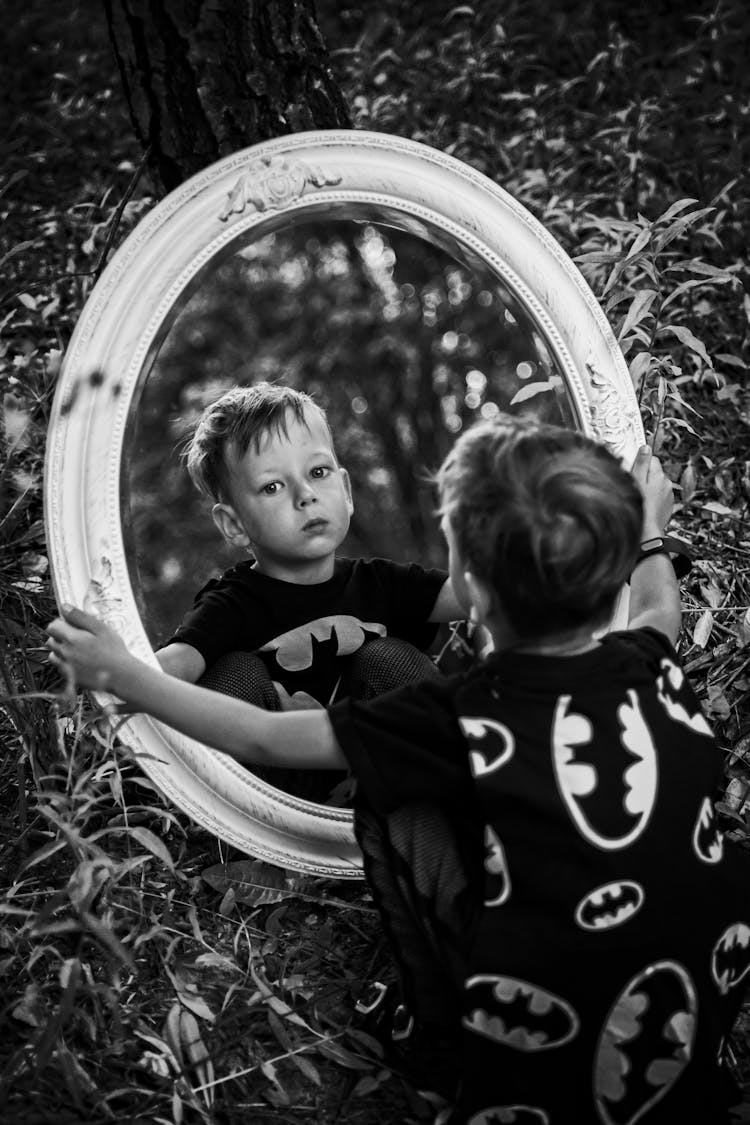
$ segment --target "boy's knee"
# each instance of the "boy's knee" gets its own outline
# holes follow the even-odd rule
[[[431,658],[408,642],[396,637],[383,637],[366,642],[351,658],[348,693],[356,698],[368,699],[394,689],[440,673]]]
[[[200,686],[244,701],[267,710],[281,710],[279,698],[267,669],[261,658],[254,653],[237,651],[224,654],[206,670],[198,682]]]

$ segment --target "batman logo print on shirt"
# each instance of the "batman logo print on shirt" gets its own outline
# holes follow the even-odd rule
[[[552,741],[553,762],[559,790],[576,828],[588,841],[604,850],[623,848],[632,843],[646,827],[655,803],[658,780],[656,752],[651,734],[642,714],[636,691],[628,690],[627,697],[615,710],[619,733],[619,754],[609,734],[599,740],[590,718],[571,710],[571,696],[565,695],[558,698],[553,720]]]
[[[580,900],[575,912],[575,919],[578,925],[585,930],[596,931],[613,928],[622,924],[632,918],[640,909],[644,900],[644,891],[639,883],[629,880],[608,882],[591,891]]]
[[[336,642],[336,656],[346,656],[358,651],[365,642],[367,633],[386,637],[387,631],[383,624],[371,622],[361,622],[358,618],[347,615],[334,615],[317,619],[284,633],[263,645],[258,651],[274,653],[278,666],[289,672],[298,672],[312,667],[314,659],[314,642],[320,643],[331,641]]]
[[[488,718],[470,717],[459,717],[458,722],[463,733],[469,744],[469,758],[471,771],[474,778],[480,778],[496,771],[510,760],[515,750],[515,739],[510,729],[500,722]]]
[[[534,1052],[563,1046],[578,1033],[580,1022],[575,1010],[563,999],[536,985],[516,978],[491,974],[480,974],[469,978],[465,983],[466,994],[463,1027],[503,1045],[525,1052]]]
[[[484,906],[493,907],[501,905],[506,902],[510,895],[511,885],[505,853],[501,841],[491,826],[486,824],[484,834],[485,856],[484,862],[485,878],[485,897]]]
[[[701,804],[693,833],[693,847],[699,859],[706,863],[715,864],[720,862],[723,856],[723,834],[719,827],[718,820],[713,803],[707,796]]]
[[[724,931],[714,947],[711,959],[711,972],[721,994],[725,995],[743,979],[750,969],[750,927],[744,923],[738,922],[731,925]]]
[[[635,1125],[674,1085],[692,1058],[696,1029],[697,998],[693,982],[683,966],[675,961],[662,961],[653,964],[630,980],[612,1006],[597,1044],[594,1075],[594,1093],[597,1110],[603,1125]]]
[[[515,1104],[509,1105],[488,1107],[472,1115],[468,1121],[467,1125],[550,1125],[550,1120],[548,1114],[540,1108],[526,1105]]]
[[[657,697],[671,719],[687,727],[698,734],[712,737],[712,731],[704,715],[696,705],[688,688],[686,676],[682,669],[668,658],[663,658],[660,665],[662,673],[657,680]]]

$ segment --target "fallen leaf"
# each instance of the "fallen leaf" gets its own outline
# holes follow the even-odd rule
[[[253,906],[272,904],[293,896],[307,887],[308,883],[304,876],[267,863],[261,860],[252,860],[248,859],[225,864],[219,864],[206,869],[201,873],[202,877],[212,888],[225,895],[230,889],[234,894],[236,902]]]
[[[694,629],[692,639],[693,643],[698,647],[705,648],[711,634],[713,627],[714,620],[713,615],[710,610],[706,610],[701,615]]]

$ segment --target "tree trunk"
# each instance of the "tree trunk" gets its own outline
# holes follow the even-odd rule
[[[166,192],[212,162],[250,144],[276,136],[316,128],[350,127],[349,111],[329,67],[326,48],[316,22],[313,0],[104,0],[110,32],[137,137],[149,154],[149,167]]]

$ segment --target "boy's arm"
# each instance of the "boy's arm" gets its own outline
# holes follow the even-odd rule
[[[440,623],[466,619],[466,610],[459,602],[454,592],[450,578],[448,577],[441,588],[432,611],[428,619],[429,623]]]
[[[169,644],[155,652],[156,658],[163,672],[190,683],[195,683],[201,676],[206,668],[206,663],[201,653],[191,645],[177,641]]]
[[[681,626],[681,602],[679,588],[671,560],[664,554],[653,554],[637,564],[631,577],[628,629],[650,626],[662,632],[675,645]],[[639,450],[631,471],[642,490],[644,499],[644,519],[641,542],[663,537],[672,512],[673,502],[672,482],[665,475],[658,458],[654,457],[649,447],[645,446]]]
[[[71,607],[64,607],[62,617],[54,620],[47,628],[51,661],[83,687],[111,692],[134,711],[143,711],[181,732],[227,753],[244,764],[309,768],[343,768],[347,763],[335,737],[326,711],[268,712],[239,700],[163,675],[131,654],[118,634],[98,618]]]

